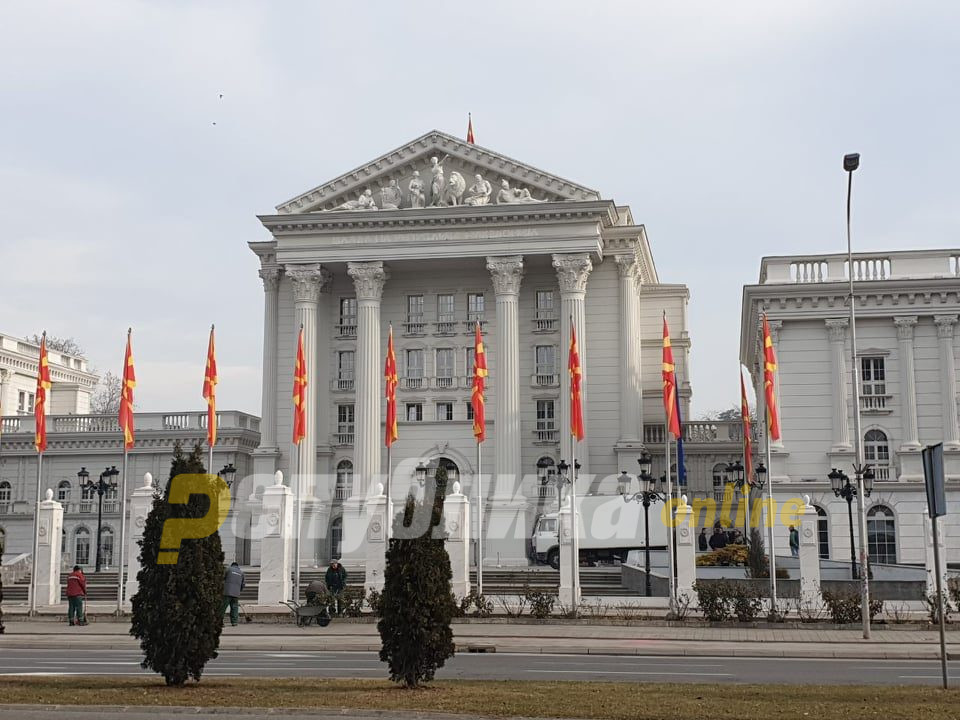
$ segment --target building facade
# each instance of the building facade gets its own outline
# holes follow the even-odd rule
[[[407,495],[418,463],[444,463],[475,499],[477,473],[483,476],[485,558],[493,564],[526,564],[525,545],[535,513],[555,495],[551,477],[560,460],[580,462],[579,492],[615,492],[619,470],[635,471],[647,423],[662,423],[660,352],[663,313],[671,326],[683,410],[689,411],[689,339],[686,329],[687,288],[659,280],[645,228],[634,221],[630,208],[603,198],[598,192],[436,130],[279,206],[275,214],[260,217],[270,239],[249,244],[260,260],[265,296],[262,438],[253,460],[259,478],[280,469],[302,479],[305,557],[343,555],[362,564],[364,499],[389,477],[395,502]],[[470,405],[475,324],[481,323],[489,372],[486,397],[487,441],[476,449]],[[308,373],[307,436],[292,462],[292,377],[297,334],[303,327]],[[388,331],[392,325],[400,379],[398,394],[399,434],[388,468],[383,422],[385,407],[383,371]],[[583,372],[586,439],[573,445],[569,431],[568,350],[572,325],[576,327]]]
[[[6,335],[0,335],[0,416],[18,416],[33,415],[40,346],[30,341]],[[91,395],[99,377],[90,372],[85,358],[64,353],[48,347],[48,360],[53,384],[46,411],[53,415],[84,414],[89,412]]]
[[[957,250],[855,254],[853,263],[856,303],[857,362],[861,385],[859,409],[865,462],[871,465],[876,475],[873,493],[866,499],[869,553],[873,562],[920,564],[924,562],[924,518],[927,509],[920,450],[927,445],[943,442],[950,514],[942,522],[948,548],[960,544],[960,432],[958,428],[956,327],[960,311],[960,276]],[[780,405],[782,439],[771,444],[774,493],[778,500],[809,494],[820,513],[821,555],[843,560],[851,556],[847,501],[835,498],[826,475],[836,467],[852,478],[855,449],[851,370],[847,255],[764,257],[758,284],[744,287],[741,326],[741,360],[751,372],[758,395],[762,398],[763,378],[759,315],[767,312],[778,363],[775,381]],[[786,528],[777,527],[778,546],[786,547]],[[853,505],[855,522],[858,498]]]

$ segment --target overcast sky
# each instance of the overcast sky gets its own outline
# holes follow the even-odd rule
[[[844,251],[845,152],[863,153],[854,191],[854,243],[861,250],[960,246],[960,48],[960,2],[650,2],[329,2],[5,1],[0,17],[0,332],[26,336],[42,329],[77,338],[98,370],[120,372],[126,327],[134,326],[138,411],[199,409],[208,324],[218,324],[219,406],[259,413],[262,289],[247,242],[269,238],[254,215],[435,128],[462,136],[471,110],[479,144],[592,188],[633,209],[634,218],[646,226],[662,281],[689,284],[695,415],[735,404],[741,286],[756,281],[761,255]]]

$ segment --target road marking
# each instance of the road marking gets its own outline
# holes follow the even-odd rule
[[[624,675],[654,675],[677,676],[704,677],[735,677],[731,674],[721,673],[693,673],[671,672],[639,671],[594,671],[582,670],[578,671],[574,670],[526,670],[523,672],[533,673],[569,674],[588,675],[611,675],[615,674]]]

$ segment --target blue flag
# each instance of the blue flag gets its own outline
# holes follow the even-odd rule
[[[678,421],[680,428],[680,436],[677,440],[677,475],[679,486],[684,489],[687,484],[686,472],[684,459],[683,438],[683,421],[681,412],[679,392],[676,395],[676,412]]]

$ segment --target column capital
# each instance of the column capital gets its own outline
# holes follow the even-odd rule
[[[556,271],[561,292],[567,293],[572,292],[585,293],[588,277],[593,267],[588,253],[574,253],[570,254],[553,254],[552,259],[552,264]]]
[[[347,273],[353,279],[358,301],[381,301],[383,289],[385,282],[389,277],[389,272],[382,261],[371,261],[367,262],[348,262]]]
[[[782,320],[768,320],[768,327],[770,331],[771,341],[776,345],[778,344],[780,331],[784,325]]]
[[[280,265],[263,265],[258,273],[263,282],[264,292],[271,292],[276,291],[278,287],[281,270]]]
[[[849,325],[849,321],[843,317],[839,319],[826,319],[825,324],[827,328],[831,342],[845,342],[847,329]]]
[[[318,303],[322,287],[330,282],[331,274],[319,264],[289,264],[284,267],[285,274],[293,281],[294,299],[298,302]]]
[[[912,340],[914,336],[914,328],[917,324],[918,320],[918,316],[895,316],[893,320],[897,330],[899,340]]]
[[[5,368],[0,368],[0,383],[6,383],[10,379],[12,375],[12,370]],[[0,401],[2,401],[2,398],[0,398]]]
[[[518,295],[523,273],[523,256],[519,255],[512,256],[487,256],[486,268],[491,274],[496,295]]]
[[[958,315],[954,314],[955,315],[934,315],[934,322],[937,327],[938,337],[943,338],[953,338],[954,334],[954,326],[958,321]]]
[[[631,278],[639,287],[640,281],[639,271],[640,269],[638,258],[634,252],[629,254],[619,254],[614,256],[614,261],[617,266],[620,278]]]

